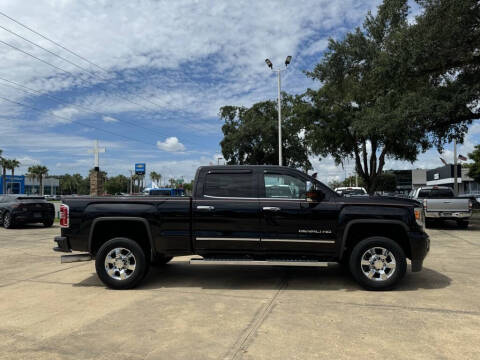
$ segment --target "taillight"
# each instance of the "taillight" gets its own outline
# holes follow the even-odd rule
[[[60,226],[64,228],[68,228],[69,226],[69,206],[64,204],[61,204],[60,209]]]
[[[423,202],[423,206],[425,211],[427,211],[427,199],[424,199]]]

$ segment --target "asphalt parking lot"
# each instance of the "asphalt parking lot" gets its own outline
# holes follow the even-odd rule
[[[326,268],[295,268],[196,266],[187,265],[187,258],[177,258],[163,269],[153,269],[140,288],[128,291],[113,291],[104,287],[95,275],[93,262],[60,264],[60,255],[52,251],[53,237],[60,232],[58,226],[50,229],[33,226],[10,230],[0,229],[1,270],[0,275],[0,359],[321,359],[332,358],[385,359],[480,359],[480,221],[476,220],[468,230],[458,230],[451,223],[428,230],[432,243],[422,273],[408,273],[398,290],[388,292],[368,292],[363,290],[337,265]]]

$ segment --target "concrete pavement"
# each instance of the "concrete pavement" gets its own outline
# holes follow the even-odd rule
[[[60,232],[58,227],[48,229],[32,226],[11,230],[0,229],[0,252],[2,256],[0,279],[0,359],[322,359],[327,358],[346,359],[355,358],[384,359],[480,359],[479,337],[480,333],[480,222],[476,221],[468,230],[460,230],[449,224],[429,230],[432,242],[431,250],[421,273],[408,273],[397,290],[388,292],[368,292],[363,290],[338,266],[315,268],[191,266],[187,262],[188,258],[176,258],[163,269],[153,269],[138,289],[127,291],[115,291],[105,288],[96,276],[93,262],[60,265],[60,255],[52,251],[54,236]]]

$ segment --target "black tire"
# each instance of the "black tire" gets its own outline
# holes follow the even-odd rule
[[[165,265],[173,259],[172,255],[167,257],[163,256],[157,256],[151,261],[151,265],[154,267],[161,267]]]
[[[108,241],[101,246],[96,255],[95,264],[97,274],[103,283],[110,288],[119,290],[126,289],[130,289],[136,287],[142,280],[148,271],[148,263],[146,259],[144,251],[138,243],[130,239],[117,237]],[[111,277],[107,271],[105,261],[107,257],[114,249],[124,249],[131,252],[133,255],[133,260],[134,270],[124,270],[128,277],[124,279],[114,278],[113,276],[120,277],[120,272],[114,272],[114,267],[110,265],[114,273]],[[125,255],[125,251],[124,253],[120,255]]]
[[[10,229],[14,228],[14,220],[10,213],[11,212],[6,212],[3,217],[3,227],[6,229]]]
[[[457,225],[458,227],[463,229],[467,229],[469,225],[469,221],[467,220],[457,220]]]
[[[369,237],[359,242],[353,249],[350,258],[349,266],[351,274],[360,285],[366,289],[371,290],[389,290],[396,286],[399,281],[405,276],[407,262],[405,254],[402,248],[394,241],[388,238],[387,237]],[[376,256],[382,256],[380,248],[386,249],[390,253],[386,258],[384,264],[388,261],[391,265],[393,260],[395,260],[395,267],[393,272],[391,268],[384,268],[384,270],[371,270],[374,274],[373,278],[370,278],[363,272],[369,270],[369,265],[362,265],[361,262],[363,256],[374,256],[370,253],[366,253],[370,249],[375,249]],[[385,276],[389,276],[384,280],[381,279],[379,271],[383,271]],[[363,260],[370,260],[371,258]]]
[[[49,220],[43,221],[44,228],[45,227],[51,227],[53,225],[54,221],[52,218],[51,220]]]
[[[433,220],[427,219],[425,221],[425,227],[428,228],[432,227],[433,223],[434,223]]]

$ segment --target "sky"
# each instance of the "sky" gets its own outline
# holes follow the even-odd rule
[[[218,116],[219,107],[226,105],[249,106],[257,102],[276,98],[277,88],[276,76],[267,67],[264,60],[269,57],[275,66],[282,66],[287,55],[292,55],[292,61],[282,79],[282,91],[295,94],[320,85],[306,77],[304,71],[312,70],[321,59],[329,38],[340,39],[349,31],[361,25],[368,11],[374,12],[380,1],[364,0],[233,1],[157,1],[137,0],[121,1],[27,0],[0,0],[0,51],[2,62],[0,69],[0,146],[4,157],[18,159],[22,165],[15,173],[22,174],[33,164],[47,165],[50,174],[79,173],[86,175],[93,166],[93,155],[88,152],[97,138],[107,152],[100,155],[100,167],[111,176],[129,173],[137,162],[146,162],[147,172],[156,171],[166,178],[193,178],[197,166],[215,164],[221,156],[222,123]],[[442,166],[436,149],[421,155],[414,164],[388,159],[386,169],[430,168]],[[330,159],[311,158],[319,179],[326,182],[344,177],[345,171]],[[463,145],[458,146],[458,152],[466,156],[480,140],[480,125],[478,121],[472,125]],[[452,162],[452,147],[450,143],[442,156]],[[348,176],[353,172],[353,161],[345,166]]]

